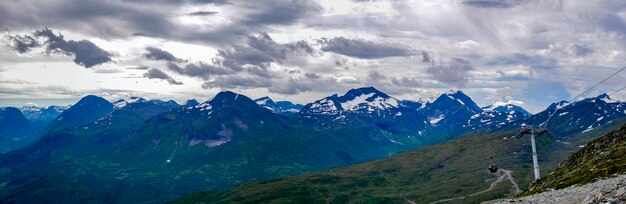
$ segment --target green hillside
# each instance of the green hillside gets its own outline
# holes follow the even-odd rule
[[[521,195],[529,195],[545,191],[549,189],[560,189],[575,185],[583,185],[601,179],[623,174],[626,174],[626,124],[621,127],[609,133],[602,137],[598,138],[587,144],[584,148],[573,154],[570,158],[559,164],[555,171],[549,175],[541,179],[528,190]]]
[[[226,191],[211,191],[195,193],[178,199],[171,203],[342,203],[394,203],[405,202],[428,203],[453,198],[448,202],[457,203],[471,203],[510,196],[518,192],[511,180],[503,177],[500,182],[493,183],[507,171],[494,174],[488,172],[487,167],[493,162],[503,169],[510,171],[513,179],[521,190],[527,188],[532,180],[532,165],[528,138],[520,139],[509,139],[517,131],[507,131],[493,134],[468,136],[443,143],[405,152],[383,159],[351,166],[338,168],[322,172],[285,177],[266,181],[248,183]],[[559,142],[550,135],[539,139],[539,151],[542,173],[550,172],[556,165],[570,154],[577,144]],[[607,132],[616,125],[611,125],[570,138],[592,138]]]

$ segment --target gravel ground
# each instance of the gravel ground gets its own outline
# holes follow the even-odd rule
[[[483,202],[485,204],[502,204],[506,203],[508,204],[512,203],[521,204],[568,204],[597,204],[595,203],[621,204],[626,203],[626,175],[622,175],[617,177],[599,181],[589,184],[581,186],[567,188],[559,190],[555,190],[520,198],[515,198],[498,200]]]

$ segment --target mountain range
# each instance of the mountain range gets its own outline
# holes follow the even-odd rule
[[[334,94],[303,106],[285,101],[274,102],[269,96],[253,100],[241,94],[225,91],[204,102],[190,100],[181,105],[173,101],[148,100],[138,97],[131,97],[110,102],[98,96],[87,96],[57,115],[40,133],[37,140],[0,156],[0,182],[4,183],[0,191],[0,202],[45,202],[52,199],[61,203],[94,202],[163,202],[191,192],[212,189],[216,192],[251,181],[263,180],[350,165],[345,171],[352,172],[351,168],[368,169],[354,179],[340,180],[349,189],[362,190],[363,178],[379,179],[376,175],[388,176],[401,175],[392,182],[410,181],[433,185],[447,179],[458,179],[472,176],[490,160],[476,159],[475,154],[495,155],[489,148],[501,149],[507,154],[495,160],[504,164],[521,163],[513,172],[527,170],[528,161],[518,155],[528,155],[523,141],[506,139],[521,125],[546,125],[550,130],[548,136],[540,142],[540,149],[556,151],[541,159],[551,164],[563,159],[580,145],[598,136],[626,118],[621,102],[613,101],[605,95],[570,103],[560,102],[535,115],[530,114],[514,102],[498,103],[482,108],[461,91],[446,93],[431,102],[399,100],[372,87],[351,89],[343,95]],[[293,176],[281,181],[297,183],[310,182],[326,185],[336,185],[335,176],[308,182],[309,176]],[[18,109],[4,108],[0,118],[17,118],[25,125],[31,124]],[[489,179],[489,174],[467,180],[470,184],[464,191],[480,187],[479,178]],[[440,175],[456,165],[460,170],[471,170],[461,175]],[[419,158],[405,157],[413,153],[402,153],[386,159],[362,163],[387,157],[406,150],[417,151]],[[425,197],[440,198],[432,190],[423,191]],[[530,175],[513,173],[528,184]],[[380,184],[366,182],[368,189]],[[471,158],[481,162],[466,164]],[[444,186],[438,190],[452,190],[450,186]],[[399,164],[392,158],[403,158]],[[22,134],[9,132],[10,137]],[[281,184],[286,190],[291,185]],[[265,193],[273,196],[280,192]],[[402,168],[408,164],[411,170]],[[311,195],[320,195],[306,190]]]

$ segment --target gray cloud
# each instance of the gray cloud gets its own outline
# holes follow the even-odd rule
[[[74,57],[74,62],[87,68],[112,61],[113,54],[110,53],[102,49],[90,41],[86,40],[76,41],[72,40],[66,41],[63,35],[55,35],[50,29],[46,28],[41,30],[37,30],[33,35],[35,37],[41,37],[47,40],[42,44],[45,46],[47,54],[55,53],[59,53]]]
[[[338,37],[330,39],[324,39],[320,40],[320,43],[323,44],[322,51],[332,52],[353,57],[367,59],[372,59],[389,57],[402,56],[406,56],[413,55],[409,49],[395,45],[375,42],[371,41],[358,40],[354,39],[348,39],[344,37]]]
[[[557,67],[558,65],[557,59],[549,57],[540,56],[536,55],[530,55],[518,53],[514,53],[514,54],[495,57],[486,62],[486,65],[492,66],[495,65],[523,65],[528,66],[533,68],[546,69],[551,69]]]
[[[387,77],[383,75],[379,72],[375,71],[370,71],[370,72],[367,77],[368,80],[378,81],[382,80],[387,79]]]
[[[174,79],[170,76],[164,72],[160,70],[152,68],[153,69],[149,69],[143,76],[150,79],[161,79],[166,80],[169,84],[174,85],[182,85],[183,83]]]
[[[281,24],[291,24],[305,17],[319,14],[322,10],[322,8],[317,1],[303,0],[292,0],[288,1],[282,0],[271,0],[269,1],[251,6],[255,11],[251,13],[248,17],[240,22],[241,23],[247,25]]]
[[[142,70],[147,70],[150,68],[144,65],[137,65],[139,66],[127,67],[126,69]]]
[[[420,81],[418,79],[410,77],[401,77],[399,78],[391,78],[391,81],[393,85],[399,86],[416,88],[421,86],[422,85]]]
[[[198,3],[211,4],[221,5],[229,3],[227,0],[190,0],[194,3]]]
[[[568,52],[574,55],[579,57],[586,56],[594,52],[594,50],[588,47],[581,45],[577,44],[573,44],[568,48]]]
[[[422,52],[422,62],[425,63],[431,63],[432,61],[431,57],[430,56],[427,52],[423,51]]]
[[[206,89],[211,88],[223,88],[227,89],[244,88],[266,88],[271,86],[271,81],[262,79],[257,77],[247,77],[235,75],[226,76],[218,77],[214,80],[210,81],[207,81],[202,84],[202,88]]]
[[[252,33],[257,32],[271,26],[293,24],[303,18],[319,14],[322,8],[316,1],[296,0],[268,0],[261,3],[254,1],[241,1],[236,3],[231,3],[225,0],[171,0],[149,1],[144,0],[124,1],[78,0],[57,1],[51,0],[24,0],[22,1],[0,1],[0,25],[15,30],[22,30],[45,26],[108,39],[115,38],[126,38],[137,35],[196,43],[220,45],[226,45],[239,42]],[[178,13],[182,7],[186,7],[190,4],[208,4],[225,5],[229,23],[209,28],[200,28],[195,25],[181,24],[175,17],[186,13]],[[194,12],[193,15],[211,15],[207,12]]]
[[[209,64],[203,62],[193,63],[188,64],[183,68],[172,62],[168,62],[167,67],[171,70],[179,74],[185,75],[187,76],[199,78],[207,80],[211,78],[212,76],[227,75],[234,73],[233,71]]]
[[[241,45],[236,45],[231,49],[219,50],[219,56],[222,60],[220,62],[222,66],[229,67],[230,69],[240,71],[246,69],[246,67],[256,67],[249,70],[251,73],[255,73],[261,76],[267,75],[267,73],[262,73],[262,71],[267,69],[271,63],[278,63],[280,64],[290,56],[295,56],[311,54],[314,50],[309,44],[304,41],[300,41],[292,43],[282,44],[277,43],[266,33],[259,33],[258,35],[248,37],[246,43]]]
[[[322,77],[314,73],[305,73],[304,76],[309,79],[318,79]]]
[[[177,58],[172,54],[171,53],[161,49],[153,47],[147,47],[146,50],[147,51],[144,55],[145,58],[155,60],[174,61],[184,61],[181,59]]]
[[[302,92],[311,91],[315,87],[313,83],[307,81],[299,80],[291,78],[279,86],[272,86],[268,88],[268,91],[275,93],[282,94],[286,94],[291,95],[296,94]]]
[[[209,11],[196,11],[198,12],[193,12],[187,14],[190,16],[209,16],[217,14],[219,12]]]
[[[7,38],[14,44],[9,46],[14,49],[20,53],[25,53],[29,52],[33,48],[39,47],[41,46],[39,42],[34,38],[32,36],[24,35],[8,35]]]
[[[475,7],[484,8],[510,8],[516,6],[520,4],[525,3],[525,0],[468,0],[463,2],[464,5]]]
[[[442,64],[434,65],[428,68],[427,71],[430,74],[437,80],[442,83],[452,86],[457,87],[464,87],[468,80],[467,76],[467,72],[474,69],[471,64],[467,61],[462,59],[457,58],[453,58],[452,61],[446,64]]]

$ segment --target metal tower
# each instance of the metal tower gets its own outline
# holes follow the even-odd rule
[[[513,137],[517,138],[521,138],[525,135],[530,135],[531,137],[532,154],[534,173],[535,180],[537,180],[540,178],[540,174],[538,161],[536,147],[535,137],[538,137],[547,132],[547,129],[541,128],[538,129],[532,126],[527,126],[529,127],[523,127],[522,131]]]

